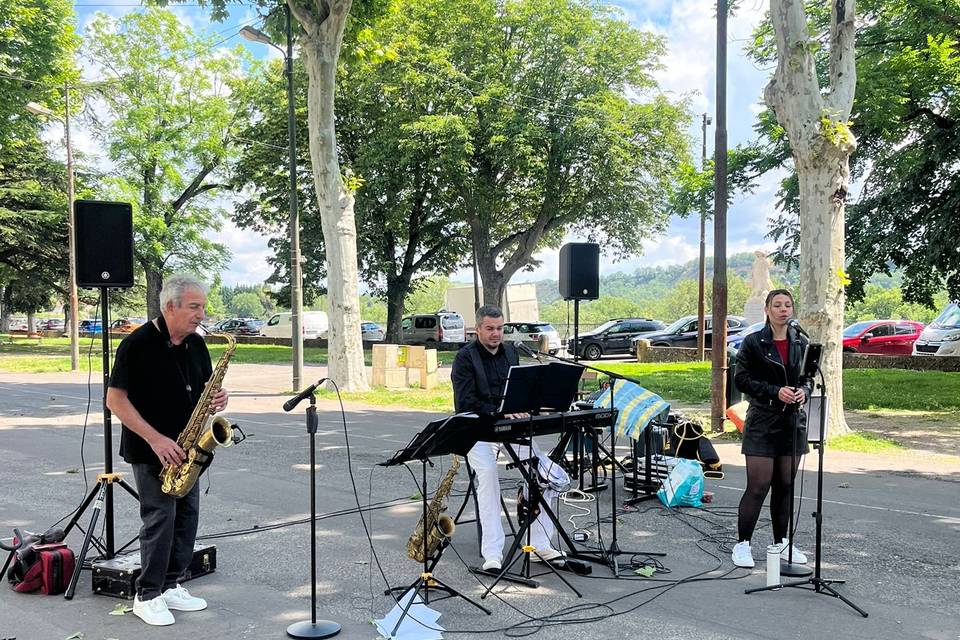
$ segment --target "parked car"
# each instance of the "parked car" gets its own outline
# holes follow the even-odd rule
[[[465,343],[465,325],[463,317],[457,312],[440,311],[433,314],[419,314],[404,317],[401,322],[401,342],[405,344],[419,344],[428,345],[441,342],[452,343]]]
[[[145,318],[122,318],[116,320],[111,323],[110,328],[111,333],[130,333],[147,321]]]
[[[626,354],[636,350],[632,346],[632,341],[640,337],[663,330],[665,326],[663,322],[647,318],[621,318],[609,320],[591,331],[585,332],[579,335],[578,340],[571,338],[567,340],[567,351],[577,356],[592,360],[599,359],[602,355],[615,354]]]
[[[61,318],[52,318],[46,320],[42,326],[42,330],[46,331],[55,332],[61,332],[65,330],[65,321]]]
[[[947,305],[937,318],[923,330],[913,346],[912,355],[960,356],[960,304],[954,302]]]
[[[746,336],[761,330],[765,326],[766,322],[762,321],[747,326],[738,333],[727,336],[727,345],[728,349],[739,349],[743,341]]]
[[[694,314],[679,319],[662,331],[646,335],[641,337],[650,341],[652,346],[697,347],[698,336],[698,318]],[[744,318],[736,316],[727,316],[727,335],[740,333],[747,326]],[[705,323],[705,330],[704,334],[705,348],[710,348],[712,343],[712,317],[707,316]],[[636,339],[630,350],[636,354]]]
[[[379,324],[372,322],[362,322],[361,327],[362,341],[383,341],[385,338],[385,331]]]
[[[562,347],[562,343],[559,334],[551,324],[543,322],[509,322],[504,324],[503,340],[507,341],[522,342],[524,341],[538,343],[543,335],[548,337],[548,351],[550,355],[556,355]]]
[[[922,323],[902,320],[873,320],[857,322],[847,327],[843,332],[843,351],[885,355],[910,355],[913,350],[913,344],[919,338],[924,327]]]
[[[233,318],[221,322],[216,325],[216,332],[241,336],[259,336],[264,321],[251,318]]]
[[[102,320],[81,320],[78,325],[78,331],[80,335],[98,335],[102,333]]]
[[[328,318],[326,313],[322,311],[304,311],[301,317],[301,334],[304,339],[317,339],[328,329]],[[269,319],[260,329],[260,335],[268,337],[281,338],[292,338],[292,316],[290,312],[280,312],[272,315]]]

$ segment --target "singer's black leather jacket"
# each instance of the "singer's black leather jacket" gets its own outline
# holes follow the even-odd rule
[[[803,355],[808,340],[792,328],[788,328],[788,362],[784,364],[774,344],[771,327],[767,325],[762,329],[745,337],[737,355],[735,381],[736,387],[749,397],[750,407],[747,418],[754,426],[774,428],[786,414],[796,414],[800,421],[797,427],[802,428],[806,425],[804,411],[795,412],[778,399],[779,389],[784,386],[801,388],[808,399],[812,390],[812,382],[808,380],[800,381]]]

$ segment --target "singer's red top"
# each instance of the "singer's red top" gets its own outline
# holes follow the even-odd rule
[[[788,363],[788,339],[781,340],[773,340],[774,345],[779,353],[782,361],[785,365]]]

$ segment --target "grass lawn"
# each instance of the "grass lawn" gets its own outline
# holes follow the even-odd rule
[[[69,352],[70,346],[68,338],[44,338],[40,345],[33,342],[19,342],[0,345],[0,371],[28,373],[66,372],[70,370]],[[240,364],[280,364],[289,363],[291,358],[291,347],[277,345],[240,344],[230,362]],[[80,342],[81,370],[88,370],[88,352],[93,371],[102,371],[101,341],[98,336],[94,341],[83,337]],[[304,351],[304,364],[327,365],[327,349],[306,347]],[[222,355],[226,345],[212,344],[209,348],[214,363]],[[438,352],[440,363],[451,364],[456,352]],[[365,352],[365,364],[372,365],[372,350]],[[120,343],[120,339],[113,339],[112,344],[114,351]]]

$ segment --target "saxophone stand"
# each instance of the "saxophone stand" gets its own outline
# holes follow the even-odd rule
[[[818,450],[817,499],[817,506],[814,514],[816,531],[815,563],[812,577],[800,580],[792,581],[770,586],[745,590],[747,594],[756,592],[779,589],[783,587],[804,588],[810,587],[815,593],[831,596],[838,599],[853,609],[864,618],[868,617],[868,613],[837,591],[832,585],[846,583],[841,579],[823,579],[822,574],[822,535],[823,513],[823,477],[825,438],[827,427],[827,398],[825,382],[822,370],[819,366],[819,356],[811,361],[810,365],[820,377],[819,387],[821,391],[819,412],[820,418],[818,438],[815,446]],[[790,541],[792,558],[792,530]],[[805,353],[805,367],[807,358]]]
[[[406,603],[402,612],[391,632],[391,637],[395,637],[398,630],[413,604],[421,594],[424,604],[430,604],[430,590],[444,592],[445,596],[433,599],[437,601],[453,597],[462,598],[488,615],[492,614],[490,610],[470,598],[442,581],[433,574],[433,570],[439,562],[445,549],[450,543],[450,537],[453,531],[446,532],[440,529],[439,522],[433,522],[434,526],[440,531],[442,538],[437,550],[430,557],[428,545],[429,532],[425,530],[423,534],[423,569],[419,577],[411,585],[388,588],[383,595],[391,595],[396,592],[403,594],[413,589],[413,593]],[[426,468],[431,462],[426,458],[419,461],[422,468],[422,485],[421,489],[422,515],[421,522],[426,523],[428,515],[427,488]]]
[[[383,594],[392,596],[394,592],[414,590],[391,632],[391,637],[395,637],[402,622],[421,593],[425,604],[429,604],[430,589],[447,593],[438,600],[459,597],[491,616],[491,611],[434,576],[433,571],[440,560],[444,551],[449,544],[452,531],[446,532],[440,530],[442,540],[431,558],[429,551],[428,540],[430,532],[425,529],[428,518],[427,483],[426,468],[432,456],[454,454],[464,457],[477,442],[480,429],[476,415],[467,413],[453,415],[430,423],[421,431],[402,449],[398,451],[386,462],[378,463],[378,466],[390,467],[417,460],[421,465],[421,493],[423,533],[423,561],[421,575],[409,586],[388,588]]]
[[[92,562],[85,559],[91,543],[95,546],[103,559],[110,559],[131,545],[139,536],[135,536],[119,549],[115,549],[114,532],[113,483],[117,484],[139,502],[139,496],[136,490],[123,479],[123,474],[113,471],[112,428],[111,413],[107,406],[106,399],[110,375],[110,359],[111,351],[109,325],[109,287],[100,287],[102,324],[101,341],[103,380],[103,395],[102,399],[104,434],[104,473],[98,474],[96,482],[72,517],[64,531],[65,538],[76,525],[88,507],[93,503],[93,511],[90,522],[85,532],[84,539],[70,583],[64,594],[65,599],[70,600],[74,597],[76,586],[83,568],[92,566]],[[92,536],[100,515],[101,511],[105,511],[105,544]]]
[[[310,464],[311,472],[310,493],[311,515],[311,619],[289,625],[286,630],[287,635],[293,638],[327,638],[337,635],[341,630],[341,625],[335,622],[327,620],[317,620],[316,557],[316,457],[315,437],[318,426],[315,391],[327,378],[323,378],[316,383],[305,389],[289,400],[283,406],[284,410],[290,412],[302,399],[309,398],[310,403],[306,410],[306,422],[307,432],[310,437]]]

